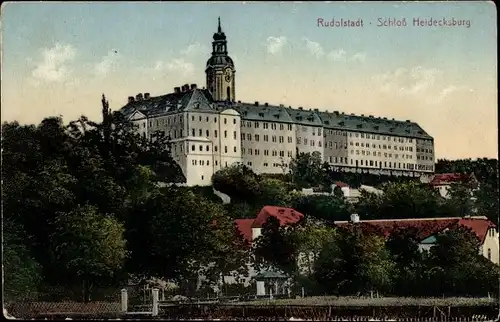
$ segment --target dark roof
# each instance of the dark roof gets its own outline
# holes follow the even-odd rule
[[[476,235],[481,242],[484,242],[488,229],[496,227],[495,224],[486,218],[458,218],[434,218],[412,219],[394,219],[370,220],[360,221],[362,229],[378,232],[386,238],[390,236],[390,234],[398,229],[403,229],[412,228],[416,229],[417,237],[420,241],[422,241],[431,236],[433,236],[447,229],[452,229],[453,227],[462,226],[470,228]],[[335,222],[336,225],[343,228],[348,228],[353,225],[348,222]]]
[[[129,117],[137,110],[149,117],[156,115],[188,110],[207,111],[222,110],[229,106],[239,112],[243,120],[289,123],[312,126],[324,127],[328,129],[344,130],[362,132],[384,135],[390,135],[415,138],[432,139],[417,123],[409,121],[399,121],[385,118],[341,113],[337,111],[331,112],[326,112],[315,109],[295,109],[281,105],[274,105],[258,103],[230,102],[215,102],[207,89],[193,89],[178,93],[173,93],[132,102],[124,106],[120,111]]]
[[[453,183],[461,183],[470,180],[474,182],[476,180],[474,175],[463,173],[443,173],[441,174],[435,174],[431,182],[430,181],[430,185],[445,185]]]

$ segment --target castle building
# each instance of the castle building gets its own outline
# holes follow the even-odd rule
[[[120,109],[123,115],[137,126],[137,131],[145,137],[152,137],[158,130],[171,137],[172,155],[183,171],[188,185],[210,185],[212,175],[220,169],[236,163],[243,163],[258,173],[287,173],[290,162],[298,152],[317,153],[336,170],[379,174],[412,176],[419,177],[433,175],[435,159],[433,138],[417,124],[409,120],[401,121],[381,117],[350,114],[338,111],[323,111],[257,102],[247,104],[236,99],[236,72],[234,63],[228,54],[227,39],[221,27],[219,17],[218,30],[213,36],[212,53],[206,64],[206,88],[200,88],[195,84],[174,87],[174,93],[153,97],[148,93],[128,97],[128,103]]]

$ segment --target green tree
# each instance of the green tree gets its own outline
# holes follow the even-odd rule
[[[304,214],[321,220],[325,220],[330,222],[342,220],[349,220],[350,216],[350,208],[343,197],[327,195],[303,195],[293,198],[291,206],[298,211]]]
[[[212,177],[212,184],[215,189],[229,196],[232,202],[248,201],[257,199],[261,194],[259,185],[260,177],[256,174],[248,167],[242,164],[237,164],[222,169],[216,172]]]
[[[27,240],[22,228],[10,219],[4,219],[3,222],[3,279],[4,283],[3,288],[5,301],[7,302],[35,297],[41,280],[41,267],[34,259],[31,255],[30,249],[25,245]]]
[[[428,264],[429,270],[434,273],[428,274],[428,284],[432,284],[438,287],[434,292],[440,292],[450,296],[468,295],[469,296],[484,296],[490,293],[498,292],[498,283],[499,271],[498,266],[492,263],[479,253],[480,247],[480,242],[476,235],[467,227],[458,226],[441,233],[436,236],[436,243],[430,250]]]
[[[390,277],[394,266],[384,245],[384,239],[374,234],[361,229],[359,226],[353,225],[347,229],[340,230],[337,236],[336,241],[331,243],[324,248],[314,266],[314,276],[318,284],[322,286],[324,293],[337,294],[349,294],[364,293],[375,290],[380,291],[387,291],[390,287],[391,279]]]
[[[393,293],[404,296],[422,294],[423,288],[423,271],[425,267],[423,262],[424,256],[419,247],[418,231],[414,228],[396,228],[386,241],[386,247],[390,254],[395,264],[394,275],[392,276],[393,282]]]
[[[81,283],[84,301],[90,301],[92,287],[96,284],[114,277],[121,271],[127,254],[123,225],[111,216],[107,216],[99,213],[96,207],[86,205],[67,213],[59,213],[53,224],[54,228],[51,237],[52,246],[50,251],[54,266],[58,266],[59,275],[61,280]]]
[[[274,217],[270,217],[263,226],[261,235],[255,240],[255,246],[254,250],[255,258],[255,266],[260,269],[272,269],[277,268],[290,275],[295,275],[297,271],[298,250],[296,236],[292,233],[294,225],[284,226],[280,226],[279,220]]]
[[[448,217],[456,215],[450,212],[445,203],[436,190],[427,185],[415,182],[394,183],[390,182],[383,185],[382,188],[383,193],[379,194],[363,191],[356,207],[357,212],[364,218],[369,219],[388,219]]]
[[[329,191],[332,182],[326,170],[326,166],[322,160],[321,154],[319,152],[307,153],[300,152],[290,163],[289,168],[292,181],[299,189],[304,188],[308,188],[321,186],[328,191]]]

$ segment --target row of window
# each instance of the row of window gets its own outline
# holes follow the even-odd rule
[[[354,144],[353,142],[349,142],[352,147],[353,145],[358,146],[370,148],[370,144],[368,143],[361,143],[357,142]],[[400,146],[399,145],[399,150],[402,151],[408,151],[413,152],[413,149],[414,148],[405,146],[406,147]],[[390,145],[383,145],[379,144],[378,147],[380,149],[389,149],[389,150],[393,147]],[[372,149],[373,148],[375,148],[378,146],[375,144],[371,144]],[[395,144],[394,146],[394,150],[398,150],[398,148]],[[336,147],[337,149],[337,145],[336,143]]]
[[[252,141],[252,136],[256,142],[260,142],[260,135],[256,133],[253,137],[251,133],[244,134],[246,133],[241,133],[241,139],[242,141],[246,140],[248,141]],[[284,143],[284,136],[280,136],[272,135],[271,138],[271,142],[275,142]],[[263,141],[268,142],[269,140],[269,135],[265,134],[267,135],[263,135]],[[287,137],[287,142],[289,143],[293,143],[293,138],[290,136]]]
[[[201,153],[202,152],[205,150],[206,152],[210,152],[210,145],[205,145],[205,149],[204,150],[204,145],[200,144],[198,149]],[[196,151],[196,144],[192,144],[191,147],[191,151]],[[214,153],[215,152],[218,152],[218,148],[216,144],[213,148]],[[224,146],[224,153],[228,153],[228,147],[226,146]],[[233,152],[237,152],[237,147],[235,146],[233,146]],[[181,150],[182,152],[182,149]]]
[[[421,156],[417,155],[417,160],[422,160],[429,161],[433,160],[433,158],[429,156]]]
[[[226,124],[228,123],[227,118],[223,118],[223,123]],[[236,118],[233,118],[233,124],[237,124],[237,122]],[[193,121],[195,121],[195,117],[193,114],[191,117],[192,122]],[[217,117],[214,117],[213,119],[214,123],[217,123]],[[198,120],[201,122],[203,118],[201,117],[203,116],[199,116]],[[206,122],[209,122],[209,118],[208,116],[205,118]]]
[[[417,146],[416,151],[416,152],[431,153],[432,153],[432,149],[428,149],[418,148]]]
[[[198,136],[203,136],[203,131],[202,129],[198,129]],[[223,133],[223,137],[226,138],[228,137],[228,132],[226,129]],[[196,136],[196,129],[192,129],[191,131],[191,135],[194,136]],[[233,139],[236,140],[237,136],[237,131],[233,131]],[[209,130],[205,130],[206,137],[210,137],[210,133]],[[214,137],[217,138],[218,136],[218,131],[216,130],[214,130]]]
[[[404,143],[412,143],[413,140],[411,138],[395,137],[382,135],[378,135],[366,133],[353,133],[349,133],[350,138],[351,137],[359,137],[369,139],[373,139],[380,140],[380,139],[384,140],[397,142]]]
[[[252,155],[260,155],[260,151],[259,149],[255,149],[247,148],[249,149],[243,148],[242,149],[242,155],[247,155],[245,154]],[[272,150],[271,152],[271,156],[275,156],[284,157],[285,155],[284,151],[280,151]],[[265,156],[269,156],[269,150],[263,150],[263,155]],[[287,156],[289,157],[293,157],[293,152],[291,151],[287,151]]]
[[[193,161],[192,159],[192,165],[197,166],[197,165],[202,166],[210,166],[210,161],[208,160],[198,160],[194,159]],[[215,166],[218,166],[218,162],[216,159],[214,162]],[[226,168],[228,165],[226,160],[225,165]],[[203,177],[202,175],[202,179],[203,181]]]
[[[371,156],[370,155],[381,157],[382,156],[382,152],[374,152],[362,150],[352,150],[351,149],[350,154],[363,155]],[[412,159],[412,155],[401,154],[401,158],[406,159]],[[384,154],[383,154],[385,158],[392,158],[393,156],[393,154],[391,153],[384,152]],[[398,159],[400,155],[399,154],[395,154],[394,153],[394,158]]]
[[[308,145],[309,142],[309,145],[314,147],[316,145],[314,140],[309,140],[306,138],[303,139],[303,144],[306,145]],[[302,139],[303,138],[299,137],[297,139],[297,144],[302,144]],[[318,141],[317,144],[318,147],[322,147],[322,141]]]
[[[262,128],[265,129],[277,130],[278,128],[278,124],[276,123],[260,122],[253,122],[254,128],[260,128],[260,123],[262,123]],[[242,127],[252,128],[252,122],[250,121],[243,121],[242,123]],[[287,125],[286,127],[288,131],[290,131],[294,128],[292,124],[286,124]],[[279,125],[279,130],[285,130],[285,124],[280,124]]]
[[[168,117],[163,119],[157,120],[156,121],[156,125],[157,127],[161,125],[166,125],[182,123],[183,119],[183,116],[181,115],[174,115],[173,117],[171,116]],[[150,128],[151,126],[152,128],[153,123],[151,120],[149,123]],[[143,126],[144,129],[146,125],[146,124],[144,121]]]

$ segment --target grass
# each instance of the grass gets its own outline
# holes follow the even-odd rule
[[[392,297],[378,298],[356,297],[317,296],[319,297],[310,297],[291,299],[262,300],[247,302],[239,302],[238,305],[264,306],[262,305],[279,306],[360,306],[473,306],[496,305],[499,300],[492,298],[469,298],[461,297],[439,298],[414,298]]]

